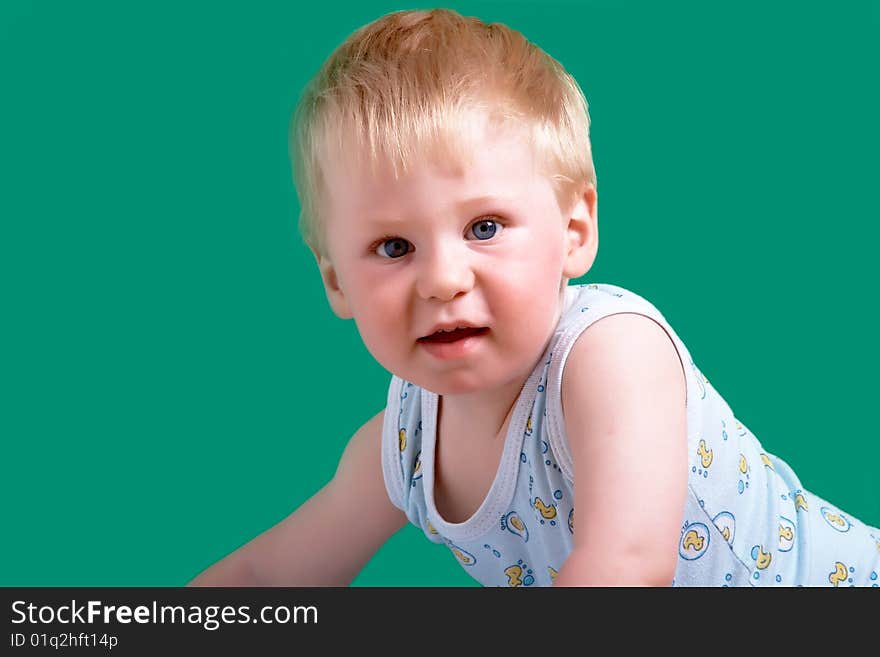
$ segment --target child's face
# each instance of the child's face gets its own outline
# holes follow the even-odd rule
[[[592,264],[596,250],[595,192],[590,186],[566,215],[561,211],[549,179],[537,172],[529,145],[514,132],[481,129],[470,161],[458,173],[422,161],[396,182],[387,169],[369,177],[367,168],[348,165],[338,159],[325,172],[330,199],[324,213],[327,257],[318,259],[331,305],[339,316],[354,318],[366,347],[382,366],[402,378],[439,394],[458,394],[499,387],[528,375],[545,348],[561,312],[562,288],[569,278],[583,275]],[[479,327],[480,333],[448,343],[427,339],[442,325]]]

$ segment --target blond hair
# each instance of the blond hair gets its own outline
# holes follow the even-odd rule
[[[474,111],[484,112],[496,126],[512,121],[524,127],[541,171],[551,179],[560,207],[565,209],[585,182],[596,184],[589,137],[589,118],[586,100],[578,84],[557,61],[508,26],[463,16],[447,8],[427,11],[401,11],[388,14],[353,32],[328,58],[304,90],[290,124],[290,146],[295,184],[300,201],[300,230],[306,243],[318,253],[326,256],[320,216],[325,190],[322,172],[330,152],[360,157],[372,168],[383,162],[391,165],[395,178],[408,170],[414,160],[427,155],[459,163],[466,156]]]

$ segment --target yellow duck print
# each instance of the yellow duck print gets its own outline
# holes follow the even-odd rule
[[[792,528],[779,524],[779,537],[781,542],[791,542],[794,537],[794,533]]]
[[[701,458],[701,463],[703,468],[708,468],[711,464],[713,460],[713,451],[707,448],[705,441],[701,439],[698,448],[697,452]]]
[[[797,493],[795,499],[796,510],[797,509],[809,510],[808,504],[803,494]]]
[[[792,550],[795,544],[798,531],[795,524],[790,519],[780,516],[778,526],[778,548],[779,552],[788,552]]]
[[[836,528],[841,529],[847,528],[848,524],[845,519],[841,516],[830,511],[826,511],[824,515],[826,519],[830,524]]]
[[[731,512],[720,512],[713,518],[713,522],[720,532],[725,541],[729,544],[731,544],[735,533],[735,518]]]
[[[766,569],[770,564],[772,560],[772,553],[764,551],[763,545],[755,545],[752,549],[752,556],[755,560],[757,568],[760,570]]]
[[[702,550],[705,539],[706,538],[701,536],[694,530],[689,530],[685,535],[681,546],[686,550],[690,547],[693,547],[698,552]]]
[[[522,579],[523,569],[518,565],[514,565],[507,568],[504,572],[508,579],[508,583],[510,587],[516,587],[524,585]]]
[[[512,511],[501,518],[501,529],[508,531],[518,536],[527,542],[529,538],[529,531],[525,524],[515,511]]]
[[[847,581],[848,577],[848,570],[844,563],[839,562],[835,562],[835,571],[829,574],[829,581],[833,586],[838,587],[841,582]]]
[[[542,501],[540,497],[536,497],[534,504],[535,509],[539,511],[542,517],[546,519],[552,519],[556,517],[557,513],[555,505],[548,506]]]
[[[399,451],[402,452],[404,451],[407,443],[406,438],[406,429],[400,429],[399,434]]]
[[[455,547],[451,547],[450,549],[463,565],[472,565],[475,561],[473,557],[465,552],[459,548]]]
[[[842,527],[846,525],[845,521],[840,516],[836,514],[830,513],[826,516],[831,523]]]
[[[748,471],[748,464],[744,455],[740,453],[739,465],[739,469],[742,474],[746,474]]]
[[[767,454],[763,453],[760,454],[761,459],[765,466],[771,469],[771,470],[775,470],[775,469]]]
[[[555,580],[558,574],[558,571],[553,568],[549,566],[548,567],[548,572],[552,581],[556,581]]]

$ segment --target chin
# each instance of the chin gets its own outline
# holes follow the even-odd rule
[[[471,372],[451,373],[440,376],[430,376],[420,377],[421,381],[407,379],[417,385],[438,395],[463,395],[486,390],[490,390],[508,384],[515,376],[512,372],[505,376],[497,376],[487,377],[485,372]]]

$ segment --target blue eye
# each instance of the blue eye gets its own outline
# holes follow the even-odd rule
[[[481,219],[471,225],[471,232],[474,237],[479,240],[486,240],[490,239],[500,232],[502,228],[501,224],[491,219]]]
[[[414,251],[413,245],[406,239],[388,236],[380,240],[370,247],[375,254],[383,258],[398,259]],[[471,224],[469,230],[470,236],[481,241],[486,241],[498,235],[503,229],[503,225],[494,219],[482,218]]]
[[[399,258],[405,255],[412,250],[412,245],[406,240],[402,238],[389,238],[379,243],[376,248],[376,254],[382,257],[391,258]]]

